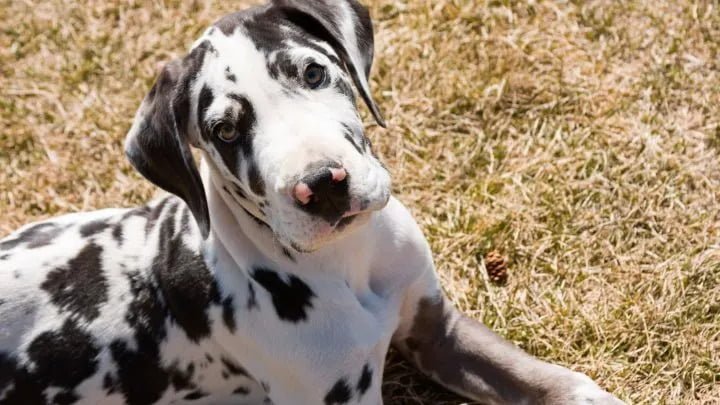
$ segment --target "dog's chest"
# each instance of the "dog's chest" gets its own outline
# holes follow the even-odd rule
[[[383,362],[399,313],[399,299],[391,294],[379,294],[371,290],[365,277],[343,277],[343,273],[363,274],[367,272],[362,265],[334,262],[316,263],[316,271],[307,271],[307,263],[301,268],[294,268],[292,264],[271,264],[250,252],[242,252],[242,271],[236,271],[237,260],[230,261],[226,252],[219,252],[214,259],[215,276],[223,296],[232,297],[232,318],[228,326],[229,312],[217,313],[217,325],[213,334],[218,345],[234,359],[264,387],[268,389],[270,397],[278,403],[317,403],[336,398],[338,403],[352,399],[357,403],[379,403]],[[344,267],[335,273],[324,267],[333,265]]]

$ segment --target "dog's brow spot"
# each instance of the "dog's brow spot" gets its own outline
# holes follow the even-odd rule
[[[101,255],[104,250],[93,242],[86,246],[65,266],[56,269],[48,273],[47,277],[40,287],[50,295],[52,303],[62,311],[66,310],[83,317],[88,321],[96,319],[100,314],[100,307],[108,298],[108,285],[102,267],[102,260]]]
[[[325,396],[324,401],[326,405],[340,404],[344,404],[350,401],[352,394],[351,390],[345,379],[341,377],[341,379],[337,381]]]
[[[263,268],[256,268],[252,273],[252,278],[260,284],[270,295],[277,314],[280,319],[292,322],[297,322],[306,320],[308,316],[307,310],[313,307],[311,299],[316,296],[308,285],[295,275],[287,274],[287,281],[280,277],[277,272]]]

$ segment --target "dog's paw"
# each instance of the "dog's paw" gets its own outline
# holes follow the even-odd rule
[[[570,405],[622,405],[625,403],[600,387],[588,377],[583,374],[573,372],[571,377],[567,380],[570,383],[566,385],[562,389],[558,389],[546,398],[545,404]]]

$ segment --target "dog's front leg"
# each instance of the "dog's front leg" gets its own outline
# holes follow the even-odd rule
[[[430,263],[425,271],[409,290],[401,315],[401,323],[393,339],[394,346],[400,351],[423,372],[452,391],[485,404],[558,404],[567,405],[578,404],[615,405],[623,403],[602,389],[586,376],[563,367],[544,362],[527,354],[480,323],[460,313],[441,292]]]

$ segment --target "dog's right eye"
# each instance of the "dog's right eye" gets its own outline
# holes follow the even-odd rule
[[[238,132],[233,125],[225,123],[216,126],[214,130],[214,135],[221,140],[228,143],[233,142],[238,136]]]

